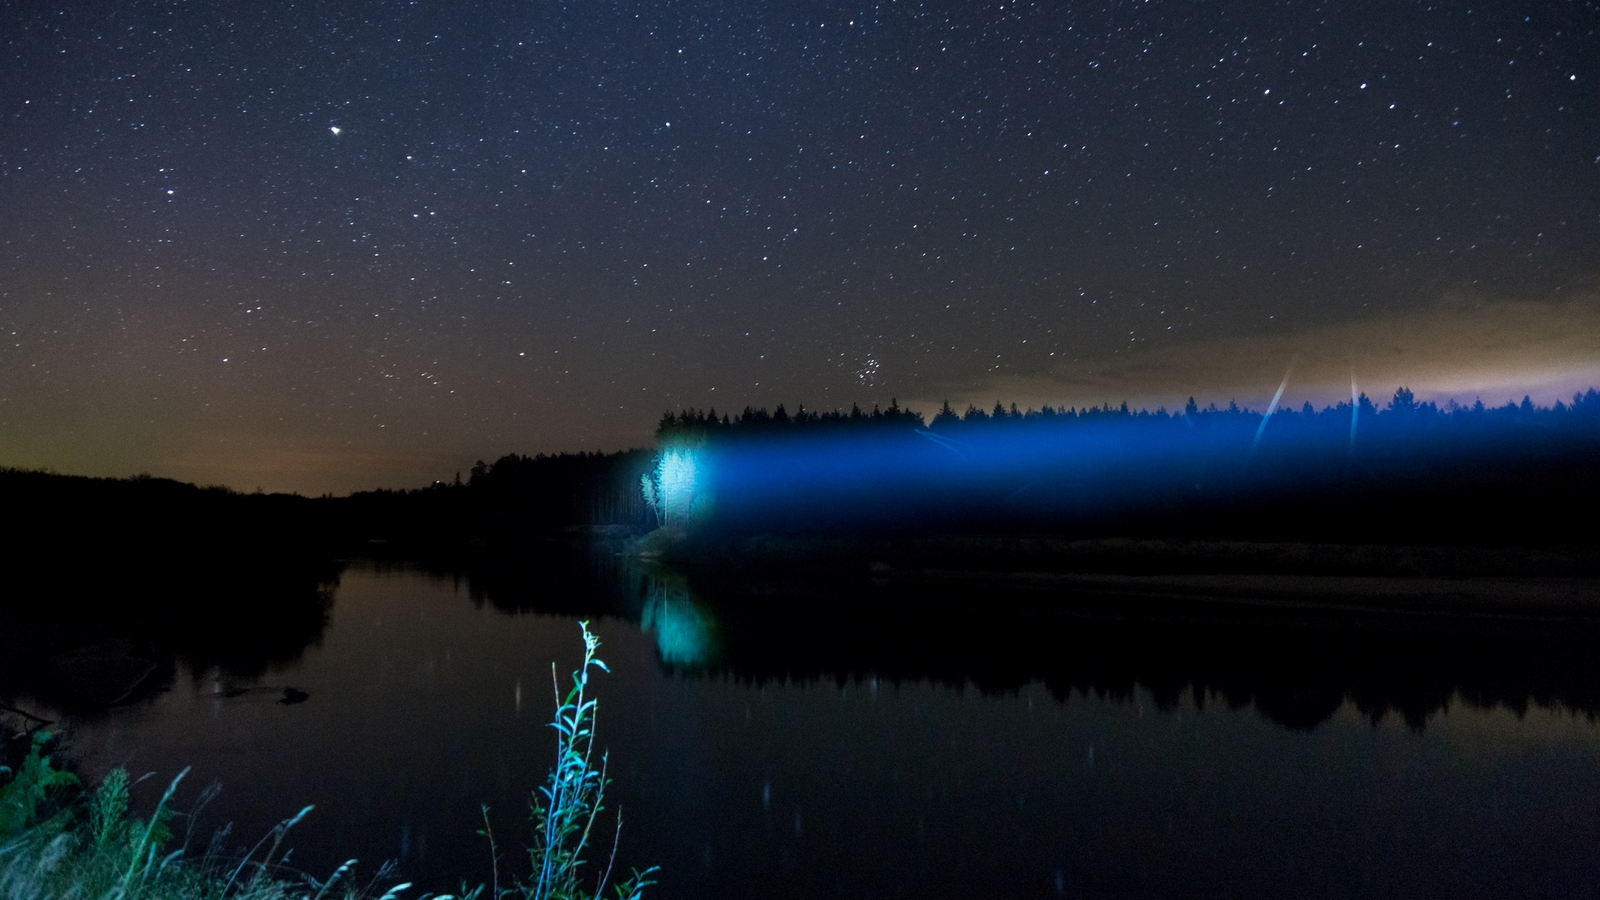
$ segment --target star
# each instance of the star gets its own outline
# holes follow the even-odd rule
[[[330,130],[333,135],[337,137],[342,133],[342,129],[337,126],[330,126]]]

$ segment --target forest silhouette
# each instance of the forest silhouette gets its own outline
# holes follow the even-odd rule
[[[757,533],[1029,532],[1086,537],[1118,536],[1245,540],[1308,540],[1418,544],[1529,544],[1577,542],[1595,534],[1594,518],[1583,513],[1600,497],[1600,478],[1592,462],[1600,445],[1600,393],[1592,389],[1546,408],[1527,400],[1498,407],[1420,402],[1403,387],[1381,408],[1363,394],[1350,403],[1258,413],[1234,405],[1200,407],[1192,400],[1180,412],[1115,407],[967,410],[959,415],[947,404],[929,420],[902,408],[828,413],[746,410],[738,416],[689,409],[662,417],[657,436],[664,452],[675,448],[696,458],[694,491],[706,498],[691,525],[703,535]]]
[[[0,694],[25,691],[53,698],[63,706],[94,705],[137,687],[140,696],[169,684],[181,659],[199,672],[211,667],[242,677],[258,675],[270,665],[295,659],[325,628],[330,594],[343,564],[316,527],[312,501],[294,496],[238,493],[157,478],[99,479],[0,469],[0,495],[6,515],[0,528],[0,557],[7,581],[0,602]]]
[[[90,648],[103,661],[149,660],[156,668],[141,690],[161,689],[182,661],[246,677],[295,658],[320,638],[343,561],[359,557],[416,563],[438,573],[465,573],[474,599],[505,609],[586,613],[597,601],[625,615],[635,606],[604,561],[659,524],[647,488],[674,447],[701,457],[701,488],[715,498],[692,525],[702,555],[681,560],[736,640],[725,663],[744,676],[851,674],[868,665],[833,632],[825,602],[811,601],[782,612],[754,610],[776,585],[817,585],[816,598],[859,591],[884,562],[891,574],[935,569],[1109,573],[1244,572],[1308,575],[1590,577],[1600,572],[1593,510],[1600,499],[1600,392],[1590,390],[1554,406],[1425,404],[1403,388],[1381,407],[1369,400],[1261,414],[1230,405],[1150,411],[1108,406],[1080,409],[941,409],[929,419],[896,403],[869,411],[745,410],[736,416],[690,409],[662,416],[656,450],[503,457],[427,487],[318,498],[242,493],[155,478],[103,479],[0,469],[0,495],[7,511],[0,551],[9,575],[0,628],[0,694],[61,692],[52,667]],[[1504,673],[1472,688],[1483,669],[1449,648],[1426,652],[1464,673],[1432,688],[1428,702],[1379,698],[1371,708],[1405,708],[1413,719],[1449,691],[1510,696],[1531,692],[1595,712],[1600,693],[1552,656],[1544,687]],[[1146,683],[1206,685],[1236,699],[1222,657],[1193,658],[1182,672],[1158,670],[1167,654],[1127,677]],[[1013,682],[990,662],[941,664],[942,651],[895,662],[904,676]],[[813,611],[816,655],[785,651],[761,623],[779,622],[792,635]],[[893,578],[873,597],[927,593],[927,583]],[[1106,684],[1107,660],[1088,675],[1058,674],[1075,689]],[[1138,645],[1138,635],[1105,634],[1106,645]],[[1159,616],[1132,630],[1158,636],[1166,626]],[[994,594],[993,586],[954,586],[954,594]],[[1357,696],[1353,671],[1333,693]],[[1255,652],[1261,673],[1288,671]],[[1335,694],[1309,685],[1319,709]],[[599,556],[570,550],[605,541]]]

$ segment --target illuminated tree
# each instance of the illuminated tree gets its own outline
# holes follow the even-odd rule
[[[697,447],[685,445],[664,447],[658,454],[656,466],[652,472],[640,477],[640,488],[646,503],[656,518],[659,525],[683,525],[689,521],[700,493],[698,482],[700,466]]]

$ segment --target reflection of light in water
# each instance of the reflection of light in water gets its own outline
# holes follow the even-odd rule
[[[641,617],[641,628],[654,632],[660,660],[671,667],[698,668],[714,663],[720,654],[716,622],[710,610],[694,600],[685,585],[674,580],[652,579]]]

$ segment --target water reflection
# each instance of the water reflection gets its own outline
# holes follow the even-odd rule
[[[488,606],[502,613],[541,613],[583,616],[618,614],[637,619],[646,590],[638,566],[629,563],[616,548],[606,544],[589,545],[557,540],[534,540],[514,552],[485,553],[462,565],[415,564],[400,562],[382,568],[398,572],[418,570],[465,589],[475,606]]]
[[[1589,662],[1600,649],[1600,622],[1577,619],[1423,616],[1356,608],[1314,608],[1144,597],[1104,592],[941,588],[918,584],[869,584],[865,578],[821,580],[746,571],[681,573],[603,551],[523,567],[467,576],[475,598],[503,611],[618,615],[638,622],[655,637],[660,664],[670,671],[731,676],[752,683],[799,681],[924,681],[1002,693],[1040,682],[1059,700],[1075,694],[1127,699],[1143,687],[1163,711],[1186,696],[1199,706],[1251,707],[1288,729],[1314,729],[1347,702],[1374,722],[1393,712],[1417,729],[1453,702],[1525,712],[1532,705],[1600,714],[1600,673]]]
[[[716,613],[709,605],[696,599],[685,578],[674,573],[646,571],[640,574],[648,592],[639,615],[641,628],[653,634],[662,664],[671,669],[682,671],[711,669],[721,664],[721,642]]]
[[[139,702],[171,688],[180,668],[243,682],[297,661],[323,638],[343,565],[295,558],[282,561],[256,560],[246,567],[200,562],[190,565],[171,563],[101,569],[102,561],[87,558],[74,567],[32,569],[18,573],[6,606],[5,628],[0,629],[0,698],[29,697],[83,715],[116,703]]]
[[[295,661],[269,667],[258,690],[230,697],[203,672],[144,702],[73,724],[74,748],[91,776],[114,764],[166,774],[194,764],[193,785],[223,782],[213,816],[248,842],[308,802],[318,806],[295,839],[297,861],[319,877],[352,856],[367,868],[393,857],[418,890],[447,891],[490,878],[479,807],[486,802],[502,849],[526,841],[527,798],[551,765],[551,666],[564,673],[578,656],[576,616],[592,618],[612,670],[597,686],[615,806],[626,811],[620,865],[664,865],[655,898],[1073,896],[1573,896],[1600,888],[1592,863],[1600,832],[1600,728],[1568,711],[1587,701],[1583,630],[1552,636],[1549,622],[1444,632],[1358,617],[1312,617],[1223,608],[1202,617],[1113,598],[1003,597],[773,578],[766,573],[681,576],[600,554],[566,563],[571,580],[540,582],[537,568],[472,584],[472,576],[355,566],[343,577],[324,637]],[[280,704],[282,684],[302,688],[309,700]],[[546,595],[563,613],[536,613]]]
[[[655,636],[661,663],[671,671],[704,671],[721,666],[721,643],[716,610],[700,599],[683,574],[625,556],[616,546],[601,544],[589,546],[553,541],[531,543],[521,554],[485,556],[462,568],[399,565],[384,567],[392,572],[416,569],[465,589],[474,604],[508,614],[540,613],[588,617],[612,615],[633,621]]]
[[[485,559],[464,570],[433,569],[427,574],[463,587],[473,603],[507,614],[612,615],[635,622],[654,639],[659,664],[668,672],[730,677],[753,684],[820,681],[930,682],[1004,694],[1038,682],[1059,700],[1074,694],[1126,699],[1146,689],[1158,709],[1171,709],[1185,696],[1195,704],[1251,708],[1287,729],[1314,729],[1347,703],[1374,722],[1393,712],[1417,729],[1453,702],[1522,712],[1532,707],[1559,708],[1592,716],[1600,712],[1600,673],[1589,662],[1600,649],[1600,622],[1528,618],[1461,618],[1137,597],[1112,593],[1026,591],[868,582],[866,578],[821,579],[749,570],[684,573],[628,558],[606,545],[583,547],[554,541],[536,544],[520,556]],[[265,581],[250,573],[212,568],[193,578],[133,579],[118,592],[67,589],[56,603],[19,604],[0,639],[0,698],[32,693],[62,707],[82,710],[146,697],[170,687],[180,666],[240,683],[294,661],[323,638],[338,569],[296,570],[296,577]]]

